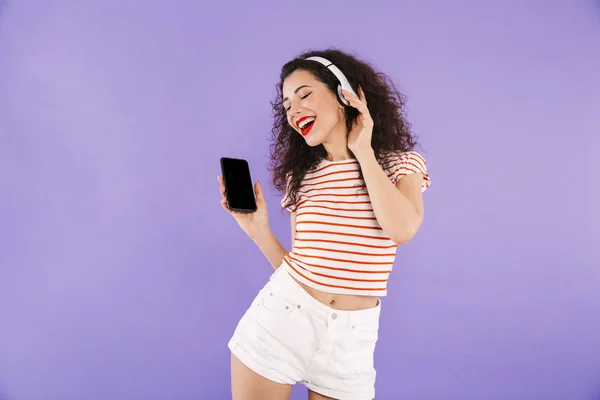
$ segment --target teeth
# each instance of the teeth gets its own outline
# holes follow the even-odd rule
[[[299,125],[298,123],[299,128],[302,129],[309,123],[315,120],[315,117],[310,117],[301,121]]]

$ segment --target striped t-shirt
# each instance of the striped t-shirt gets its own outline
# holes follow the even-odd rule
[[[291,251],[284,257],[282,265],[293,277],[310,287],[326,292],[340,294],[383,296],[387,295],[387,282],[395,260],[397,246],[384,232],[375,217],[364,182],[359,175],[359,164],[355,159],[334,162],[323,159],[316,168],[305,175],[294,205],[286,207],[289,211],[296,211],[296,233]],[[391,154],[381,159],[380,164],[394,184],[405,175],[418,172],[423,174],[422,192],[430,186],[430,180],[424,158],[414,151]],[[285,206],[288,199],[287,192],[281,203]]]

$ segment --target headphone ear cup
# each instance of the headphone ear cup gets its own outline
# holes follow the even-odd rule
[[[342,91],[342,86],[338,84],[337,89],[338,99],[341,104],[345,106],[349,106],[349,102],[344,98]]]

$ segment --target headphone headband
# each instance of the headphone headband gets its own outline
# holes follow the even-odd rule
[[[341,70],[330,61],[322,57],[317,56],[313,56],[305,59],[305,60],[314,61],[318,62],[323,65],[331,71],[336,77],[340,83],[338,86],[338,97],[341,102],[346,105],[350,105],[347,101],[343,96],[340,89],[346,90],[356,95],[355,91],[352,88],[348,80]]]

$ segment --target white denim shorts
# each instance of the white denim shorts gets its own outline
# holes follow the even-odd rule
[[[381,300],[375,308],[355,311],[339,311],[319,302],[306,292],[288,273],[283,265],[275,271],[268,282],[256,297],[239,322],[228,344],[229,349],[238,359],[256,373],[274,382],[292,385],[299,382],[315,392],[337,399],[374,399],[376,372],[374,365],[374,352],[378,336]]]

